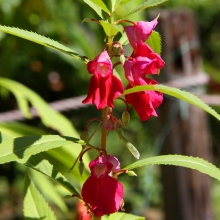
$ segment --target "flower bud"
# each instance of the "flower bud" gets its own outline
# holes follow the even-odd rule
[[[133,171],[127,171],[126,173],[130,176],[137,176],[137,174]]]
[[[122,64],[123,66],[125,62],[125,57],[122,53],[122,55],[120,55],[120,61]]]
[[[122,120],[124,124],[125,127],[127,127],[130,120],[130,115],[128,111],[124,111],[126,112],[123,112],[122,116]]]
[[[140,157],[140,155],[138,151],[132,144],[133,143],[131,143],[124,137],[122,133],[122,129],[118,129],[116,130],[117,132],[119,137],[125,144],[129,150],[136,159],[139,159]]]
[[[84,171],[84,167],[85,167],[83,162],[81,161],[79,161],[78,168],[80,174],[82,177],[82,175]]]
[[[140,157],[140,155],[137,149],[129,142],[127,142],[126,145],[129,150],[136,159],[139,159]]]

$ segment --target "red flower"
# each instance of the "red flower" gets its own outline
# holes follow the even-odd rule
[[[96,105],[97,109],[101,109],[107,106],[111,107],[115,107],[113,102],[116,98],[118,96],[122,94],[124,89],[123,85],[119,79],[115,76],[113,74],[113,70],[111,61],[107,52],[105,51],[104,51],[93,60],[89,62],[87,67],[90,74],[94,74],[93,75],[90,80],[89,86],[88,93],[87,97],[83,100],[83,103],[87,103],[89,102]]]
[[[102,216],[106,214],[110,214],[116,212],[120,207],[124,193],[123,185],[118,181],[109,175],[111,171],[112,172],[118,170],[120,165],[117,158],[108,155],[108,157],[100,156],[90,163],[89,166],[91,171],[91,175],[85,182],[82,188],[82,196],[84,201],[89,205],[90,209],[95,216]]]
[[[136,51],[135,49],[131,56],[131,57],[135,58],[140,56],[145,57],[152,61],[151,65],[145,70],[145,74],[157,74],[159,69],[163,68],[163,67],[165,63],[158,54],[153,51],[146,43],[139,43],[137,46]]]
[[[157,19],[154,19],[154,20],[150,22],[146,22],[142,21],[136,23],[135,22],[133,26],[125,26],[124,28],[129,41],[134,51],[133,52],[131,56],[131,57],[136,58],[141,57],[145,57],[147,63],[145,67],[145,71],[144,74],[156,74],[158,73],[158,69],[160,69],[164,66],[164,62],[159,55],[154,52],[145,42],[149,37],[157,24]],[[144,60],[144,58],[142,58],[142,63]]]
[[[141,78],[145,77],[146,74],[157,74],[158,72],[157,59],[150,59],[146,57],[138,56],[138,57],[131,59],[125,61],[124,65],[125,75],[127,79],[131,85],[133,87],[137,85],[141,85],[143,83],[140,81],[144,80]]]
[[[137,44],[144,42],[148,39],[158,22],[157,23],[157,18],[150,22],[148,22],[140,21],[136,23],[135,22],[133,26],[125,26],[124,28],[129,41],[134,50],[136,50],[137,46]]]
[[[156,108],[161,104],[163,100],[163,96],[162,93],[153,91],[147,91],[149,90],[145,91],[142,91],[134,93],[129,94],[125,96],[127,103],[131,104],[134,108],[138,114],[142,121],[148,120],[151,116],[157,116],[155,109]],[[145,78],[142,78],[142,85],[147,84],[149,85],[156,84],[158,83],[154,80]],[[127,87],[127,89],[131,88],[133,87],[129,84]]]

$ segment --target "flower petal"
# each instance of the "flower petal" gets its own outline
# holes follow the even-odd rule
[[[155,109],[156,108],[162,103],[163,99],[163,94],[159,92],[151,91],[142,91],[140,92],[132,93],[125,96],[127,103],[130,103],[134,108],[142,121],[148,120],[151,116],[157,116]],[[153,80],[149,79],[142,79],[145,80],[146,84],[157,84],[157,82]],[[131,88],[133,87],[129,84],[127,88]]]
[[[114,107],[114,101],[117,97],[118,96],[122,94],[124,90],[123,86],[120,80],[115,76],[111,74],[106,76],[101,76],[97,74],[95,74],[91,77],[89,85],[88,94],[86,98],[81,102],[85,103],[89,102],[96,105],[97,109],[102,109],[108,106],[112,108]]]
[[[120,208],[120,204],[122,200],[124,193],[123,185],[115,179],[107,175],[100,178],[97,178],[93,176],[90,176],[86,181],[83,186],[82,191],[82,195],[83,199],[86,203],[90,205],[91,209],[95,216],[102,216],[106,214],[110,214],[116,212]]]

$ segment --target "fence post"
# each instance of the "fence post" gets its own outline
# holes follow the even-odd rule
[[[201,70],[201,60],[198,47],[199,43],[197,35],[195,22],[192,13],[187,10],[161,10],[160,13],[158,29],[162,37],[163,46],[162,51],[162,56],[166,63],[165,67],[158,78],[162,78],[162,83],[169,81],[183,78],[198,74]],[[164,210],[166,220],[214,220],[211,206],[210,189],[210,177],[193,170],[184,168],[169,166],[161,166],[161,178],[163,186]],[[159,115],[158,119],[160,128],[169,122],[169,133],[164,142],[161,152],[162,155],[169,154],[178,154],[187,155],[204,158],[209,161],[212,159],[210,146],[209,129],[206,113],[198,108],[181,101],[166,97],[163,103],[159,110]],[[203,87],[194,85],[189,88],[182,88],[193,93],[200,94],[204,93]],[[157,17],[158,13],[153,12],[150,15],[150,20]],[[168,121],[168,114],[172,114],[172,122]]]

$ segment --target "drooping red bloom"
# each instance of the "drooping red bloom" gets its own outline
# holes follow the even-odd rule
[[[146,57],[140,56],[137,57],[132,59],[130,59],[125,61],[124,65],[125,75],[127,79],[131,85],[133,87],[137,85],[141,85],[142,78],[145,77],[146,74],[157,74],[158,72],[157,63],[157,59],[150,59]]]
[[[113,70],[112,63],[108,54],[107,51],[104,51],[93,60],[88,63],[87,68],[90,74],[93,74],[90,80],[89,86],[88,93],[87,97],[83,100],[83,103],[87,103],[89,102],[96,105],[97,109],[101,109],[107,107],[105,106],[114,107],[114,103],[113,103],[117,96],[121,95],[123,93],[124,87],[123,89],[123,84],[121,82],[117,77],[113,75]]]
[[[163,100],[163,96],[162,93],[154,91],[149,90],[151,91],[146,90],[148,91],[142,91],[129,94],[125,96],[127,103],[131,104],[134,108],[142,121],[148,120],[151,116],[157,116],[155,109],[156,108],[161,104]],[[149,85],[156,84],[158,83],[154,80],[145,78],[142,78],[142,85]],[[133,87],[129,84],[127,87],[127,89],[131,88]]]
[[[150,22],[140,21],[133,24],[135,25],[129,26],[125,26],[124,28],[129,41],[133,49],[136,50],[138,44],[144,42],[148,39],[158,22],[157,23],[157,18]]]
[[[92,212],[96,216],[102,216],[106,214],[110,214],[116,212],[120,207],[124,193],[123,185],[117,180],[113,178],[110,174],[120,169],[120,165],[117,158],[108,155],[107,157],[103,156],[100,156],[94,160],[90,162],[89,166],[91,171],[91,175],[85,182],[82,188],[82,195],[83,199],[89,206]]]
[[[143,62],[145,57],[147,64],[147,66],[145,66],[145,70],[144,74],[157,74],[159,69],[160,69],[164,66],[164,62],[159,55],[152,50],[145,42],[149,37],[157,24],[157,19],[152,20],[154,21],[148,22],[140,21],[131,26],[125,26],[124,28],[129,41],[134,51],[133,52],[131,56],[131,57],[135,58],[142,57],[142,64]]]

